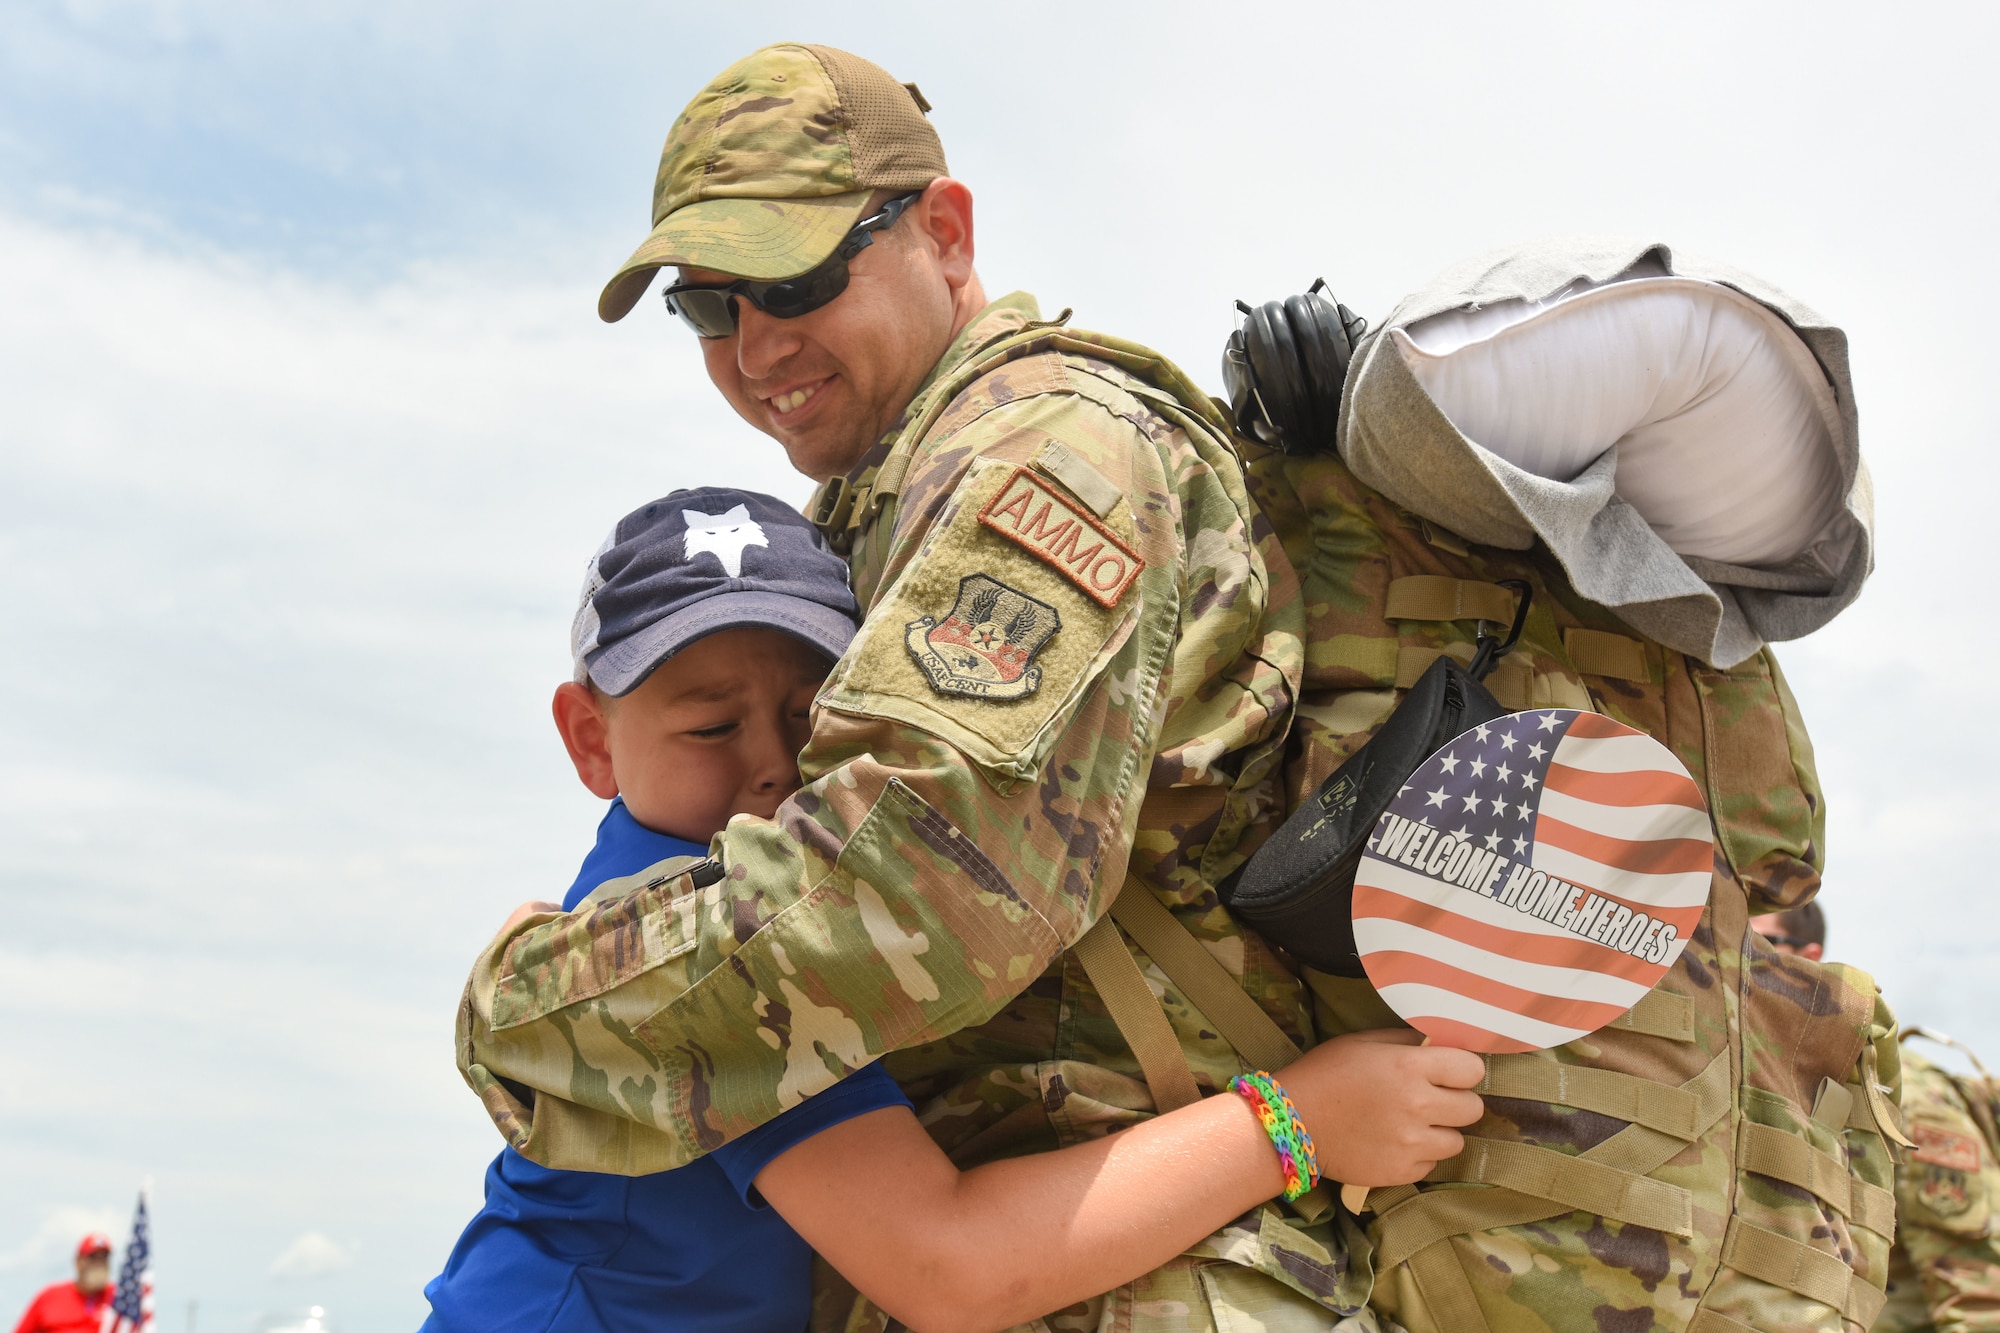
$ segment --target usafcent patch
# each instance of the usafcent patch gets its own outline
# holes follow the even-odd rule
[[[979,514],[980,522],[1014,541],[1063,574],[1103,607],[1114,608],[1144,567],[1144,560],[1098,519],[1027,468],[1019,466]]]
[[[931,615],[922,616],[906,625],[906,648],[935,691],[944,694],[995,700],[1019,699],[1035,692],[1041,681],[1041,669],[1033,664],[1035,656],[1062,625],[1056,609],[982,572],[962,578],[954,606],[941,622]]]

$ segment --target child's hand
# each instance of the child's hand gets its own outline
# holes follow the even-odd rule
[[[530,901],[520,904],[508,917],[500,933],[505,934],[510,932],[523,921],[531,916],[547,913],[559,914],[564,910],[559,903],[544,901]]]
[[[1276,1075],[1292,1099],[1314,1140],[1320,1171],[1327,1180],[1372,1187],[1410,1183],[1421,1179],[1437,1162],[1458,1154],[1465,1144],[1458,1128],[1475,1123],[1484,1112],[1481,1097],[1469,1091],[1485,1075],[1484,1061],[1470,1052],[1447,1047],[1418,1046],[1422,1035],[1410,1030],[1392,1029],[1350,1034],[1325,1041]]]

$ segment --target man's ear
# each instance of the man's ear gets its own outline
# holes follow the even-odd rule
[[[923,224],[937,255],[941,271],[955,296],[970,283],[974,283],[974,223],[972,194],[964,182],[942,176],[926,187],[924,197]]]
[[[1817,962],[1822,961],[1824,952],[1823,945],[1816,943],[1807,943],[1798,950],[1799,955],[1807,960]]]
[[[554,721],[580,780],[594,795],[607,800],[618,796],[619,790],[613,770],[604,705],[590,689],[580,683],[566,682],[556,688],[552,703]]]

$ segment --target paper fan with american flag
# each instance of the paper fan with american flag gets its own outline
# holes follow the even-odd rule
[[[1701,790],[1675,756],[1652,737],[1595,712],[1553,708],[1512,714],[1464,732],[1416,769],[1376,826],[1356,873],[1354,935],[1368,978],[1399,1015],[1437,1043],[1488,1053],[1518,1052],[1561,1045],[1605,1026],[1639,1001],[1676,962],[1707,903],[1713,860],[1713,836]]]

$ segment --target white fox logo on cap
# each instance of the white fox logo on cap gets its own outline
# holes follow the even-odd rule
[[[718,515],[683,509],[681,513],[687,525],[685,540],[685,557],[691,563],[699,552],[714,554],[727,576],[740,577],[743,550],[751,545],[769,547],[761,525],[749,518],[746,506],[739,504]]]

